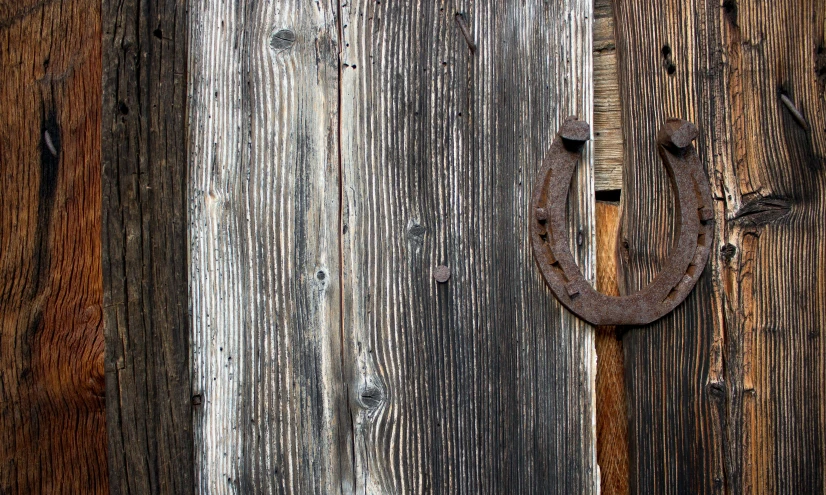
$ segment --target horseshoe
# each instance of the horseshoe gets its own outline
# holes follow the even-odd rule
[[[692,143],[699,134],[695,125],[685,120],[669,118],[657,134],[658,147],[677,200],[677,239],[663,269],[649,285],[640,291],[626,296],[609,296],[596,291],[583,276],[570,250],[566,216],[567,197],[573,173],[582,153],[582,148],[590,136],[590,124],[569,116],[560,128],[537,178],[533,195],[530,234],[534,257],[547,284],[561,303],[581,318],[595,325],[645,325],[663,317],[681,303],[691,291],[702,273],[710,253],[714,212],[708,180]]]

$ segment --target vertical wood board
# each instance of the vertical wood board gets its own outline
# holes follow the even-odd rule
[[[338,151],[338,40],[335,3],[299,2],[206,2],[190,5],[189,112],[190,136],[189,179],[190,293],[192,308],[192,394],[198,399],[194,415],[196,492],[209,493],[332,493],[341,491],[340,466],[348,454],[340,449],[346,421],[339,417],[345,396],[341,386]]]
[[[101,31],[99,2],[84,0],[62,2],[4,2],[0,7],[0,494],[73,492],[106,493],[107,487],[102,310],[102,283],[100,269],[100,141]]]
[[[592,2],[573,1],[488,4],[455,2],[345,2],[341,18],[341,106],[344,372],[354,455],[351,478],[356,493],[591,493],[597,490],[594,401],[594,331],[559,306],[535,266],[528,240],[529,203],[536,173],[562,119],[571,113],[592,120]],[[587,278],[594,281],[593,162],[589,146],[570,196],[571,234],[575,254]],[[443,284],[433,279],[437,266],[447,266],[451,277]]]
[[[106,1],[102,2],[103,47],[102,152],[102,257],[104,288],[104,320],[106,343],[106,391],[110,493],[165,493],[184,494],[192,492],[192,432],[189,355],[189,320],[187,291],[186,112],[186,1]]]
[[[826,128],[824,31],[826,8],[822,0],[791,2],[726,1],[721,4],[699,0],[643,4],[625,1],[617,3],[618,49],[626,147],[622,240],[626,291],[635,289],[652,278],[667,256],[673,217],[667,181],[656,154],[653,135],[666,116],[674,115],[695,121],[702,131],[696,147],[709,170],[716,201],[716,231],[710,263],[692,295],[672,314],[648,328],[631,330],[624,339],[631,420],[632,488],[647,493],[721,492],[814,493],[824,490],[826,354],[822,342],[826,301],[826,275],[821,264],[826,216]]]

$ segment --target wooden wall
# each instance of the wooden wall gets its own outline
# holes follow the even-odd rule
[[[101,31],[99,2],[87,0],[67,0],[63,2],[3,2],[0,6],[0,493],[105,493],[107,488],[102,311],[102,283],[100,269],[100,127]]]
[[[824,350],[826,189],[826,6],[823,0],[759,1],[647,0],[528,2],[490,6],[464,2],[216,2],[67,0],[63,2],[6,2],[0,11],[0,493],[107,492],[156,493],[290,491],[303,493],[400,492],[581,493],[602,489],[643,493],[725,492],[822,493],[826,469],[826,354]],[[534,267],[527,241],[527,206],[536,170],[562,116],[575,112],[594,123],[594,141],[580,170],[570,204],[573,247],[589,279],[595,277],[594,191],[622,190],[621,209],[601,204],[598,215],[608,236],[619,213],[620,291],[632,291],[651,280],[668,255],[673,218],[668,182],[657,156],[653,137],[667,115],[692,119],[703,132],[696,143],[715,190],[717,224],[710,263],[694,292],[674,313],[645,328],[598,333],[559,308]],[[616,421],[620,387],[627,396],[628,432]],[[600,371],[625,372],[624,385],[597,374],[595,344],[601,355]],[[105,395],[102,330],[106,326]]]
[[[593,329],[560,309],[535,269],[527,238],[527,210],[534,176],[562,118],[575,113],[591,120],[591,4],[579,1],[489,7],[458,3],[356,3],[204,4],[190,9],[190,207],[193,393],[203,398],[194,415],[196,490],[238,492],[281,490],[304,493],[551,492],[586,493],[596,491]],[[590,155],[581,168],[571,206],[574,247],[588,277],[594,278],[593,173]],[[449,269],[449,280],[440,283],[433,277],[440,265]]]

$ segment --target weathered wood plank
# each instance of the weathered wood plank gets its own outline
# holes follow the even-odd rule
[[[186,1],[112,1],[102,1],[103,46],[102,219],[107,416],[111,493],[167,493],[184,494],[192,492],[192,427],[188,349],[189,329],[187,288],[186,111]]]
[[[339,462],[346,464],[349,452],[341,450],[349,422],[336,415],[346,411],[341,371],[340,326],[338,102],[338,33],[336,4],[327,2],[204,2],[190,5],[190,145],[189,174],[193,394],[199,399],[194,415],[196,491],[211,493],[332,493],[342,491]]]
[[[592,493],[598,489],[595,444],[594,387],[595,362],[593,329],[563,310],[546,287],[532,257],[528,239],[528,206],[536,173],[562,118],[573,113],[592,120],[592,2],[573,0],[561,2],[492,2],[342,2],[341,35],[341,129],[343,201],[344,369],[353,433],[354,466],[348,474],[356,493]],[[594,280],[593,166],[590,147],[571,194],[571,235],[576,255],[588,279]],[[448,266],[451,277],[443,284],[433,279],[439,265]]]
[[[624,339],[631,416],[632,488],[641,492],[822,493],[826,454],[826,353],[822,341],[826,307],[826,274],[820,265],[826,231],[826,128],[824,33],[826,6],[822,0],[782,2],[680,0],[663,2],[617,2],[619,70],[626,142],[623,227],[625,290],[632,290],[647,282],[666,257],[672,218],[667,181],[657,159],[653,136],[667,114],[695,120],[702,132],[697,149],[710,170],[717,202],[717,230],[709,268],[693,293],[675,313],[648,328],[631,330]]]
[[[594,0],[593,55],[594,118],[593,125],[594,153],[594,187],[596,191],[613,191],[620,190],[622,186],[622,163],[624,152],[624,145],[621,124],[621,110],[618,84],[614,18],[611,0]]]
[[[100,5],[91,0],[68,0],[64,2],[1,2],[0,7],[0,494],[57,493],[105,493],[107,488],[101,276],[100,271]]]

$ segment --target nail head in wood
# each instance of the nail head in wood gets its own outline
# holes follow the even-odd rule
[[[444,283],[448,281],[451,275],[450,269],[444,265],[438,265],[433,271],[433,278],[439,283]]]
[[[573,143],[583,144],[590,139],[590,126],[587,122],[578,120],[577,116],[569,116],[563,123],[558,133],[563,140]]]

